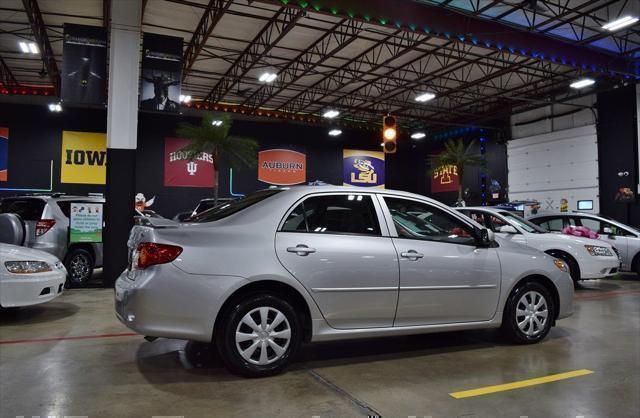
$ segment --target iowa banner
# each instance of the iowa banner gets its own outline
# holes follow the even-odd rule
[[[8,181],[8,147],[9,129],[4,127],[0,127],[0,181]]]
[[[343,152],[343,185],[367,187],[384,188],[385,180],[385,156],[383,152],[344,149]]]
[[[266,149],[259,152],[258,161],[258,180],[271,185],[292,185],[306,182],[306,155],[303,149],[298,149],[274,148],[272,149]]]
[[[140,103],[140,109],[167,112],[179,112],[179,98],[181,90],[183,39],[169,36],[148,33],[144,33],[143,44],[142,69]]]
[[[107,33],[105,28],[64,23],[63,50],[63,69],[61,79],[61,92],[62,100],[66,103],[89,104],[102,104],[106,102],[106,79]]]
[[[188,140],[177,138],[165,138],[164,175],[164,185],[170,187],[214,187],[215,172],[213,164],[213,156],[209,153],[203,153],[191,162],[187,157],[187,154],[180,150],[190,143]]]
[[[98,184],[105,184],[106,180],[106,170],[107,156],[106,147],[107,141],[106,134],[102,133],[63,131],[62,140],[61,163],[61,183]]]

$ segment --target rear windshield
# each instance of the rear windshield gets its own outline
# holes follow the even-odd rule
[[[45,206],[45,200],[34,198],[9,198],[2,200],[0,207],[0,213],[13,213],[17,214],[25,221],[35,221],[40,220]]]
[[[244,197],[224,204],[218,205],[202,212],[188,219],[187,222],[193,222],[198,223],[211,222],[219,220],[241,211],[282,191],[278,189],[269,189],[255,192]]]
[[[64,215],[68,218],[70,217],[70,207],[71,203],[102,203],[102,202],[90,200],[59,200],[61,201],[57,201],[57,203]]]

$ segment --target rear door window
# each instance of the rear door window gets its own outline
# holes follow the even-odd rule
[[[9,199],[4,199],[0,208],[0,213],[13,213],[17,214],[25,221],[35,221],[40,220],[45,206],[45,200],[34,198],[11,198]]]

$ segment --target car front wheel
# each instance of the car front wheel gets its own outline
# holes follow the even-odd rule
[[[299,348],[301,341],[301,327],[294,309],[288,302],[275,295],[267,294],[259,294],[250,296],[236,303],[225,313],[224,321],[215,334],[215,342],[221,357],[227,368],[233,373],[249,377],[262,377],[276,374],[284,370]]]
[[[506,337],[513,342],[519,344],[529,344],[536,343],[544,339],[550,330],[555,314],[555,307],[549,290],[541,284],[536,282],[527,282],[517,286],[512,292],[507,301],[505,308],[503,319],[502,330]]]

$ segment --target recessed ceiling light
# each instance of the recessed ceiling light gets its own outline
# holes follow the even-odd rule
[[[632,25],[640,20],[640,18],[628,15],[621,18],[617,19],[602,26],[603,29],[610,31],[615,31],[622,28]]]
[[[337,136],[341,135],[342,131],[338,129],[333,129],[328,132],[330,136]]]
[[[436,97],[435,94],[431,93],[423,93],[415,97],[415,101],[420,102],[426,102],[431,100],[435,98]]]
[[[417,133],[413,133],[411,136],[412,139],[421,139],[425,137],[426,136],[425,133],[421,132],[415,132]]]
[[[259,78],[259,81],[265,83],[270,83],[274,81],[277,77],[277,75],[276,73],[266,72],[262,74],[261,74]]]
[[[335,110],[327,110],[323,115],[323,117],[328,118],[333,118],[337,117],[340,113],[339,111]]]
[[[593,85],[595,82],[595,80],[588,78],[584,78],[579,80],[578,80],[570,84],[570,87],[576,89],[580,89],[589,86]]]

